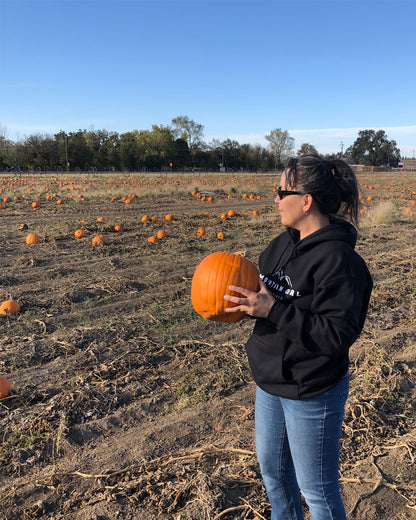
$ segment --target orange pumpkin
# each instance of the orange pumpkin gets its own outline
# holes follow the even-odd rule
[[[74,233],[74,234],[76,238],[80,238],[84,237],[84,231],[81,229],[77,229]]]
[[[104,223],[105,222],[105,218],[103,217],[98,217],[97,220],[97,222],[102,223]]]
[[[10,384],[5,377],[1,376],[0,377],[0,399],[2,399],[8,396],[11,389]]]
[[[165,238],[167,235],[165,231],[166,230],[159,230],[157,233],[157,238],[162,239],[160,238]]]
[[[228,216],[230,217],[234,217],[236,214],[235,210],[229,210],[228,212]]]
[[[34,233],[29,233],[26,237],[26,244],[34,244],[42,242],[40,236]]]
[[[260,216],[259,215],[259,214],[258,210],[253,210],[252,215],[256,217]]]
[[[123,228],[122,224],[117,224],[114,226],[114,230],[117,232],[121,232],[123,229]]]
[[[92,243],[93,246],[102,245],[107,245],[108,243],[108,242],[107,238],[103,235],[97,235],[93,238]]]
[[[224,238],[224,234],[221,232],[220,231],[217,235],[217,237],[219,240],[223,240]]]
[[[159,238],[156,236],[151,236],[148,238],[148,242],[153,243],[157,243],[159,242]]]
[[[206,233],[204,229],[203,228],[199,228],[197,231],[197,235],[200,236],[204,236]]]
[[[150,220],[148,215],[144,215],[141,219],[142,222],[148,222]]]
[[[34,210],[40,207],[40,206],[39,202],[36,202],[36,201],[32,203],[32,209],[34,209]]]
[[[20,305],[17,301],[13,300],[7,300],[0,304],[0,314],[15,314],[19,313],[20,309]]]
[[[64,203],[62,199],[58,199],[57,202],[58,205],[62,205]]]
[[[165,217],[166,220],[168,221],[172,221],[173,219],[173,215],[171,214],[167,214]]]
[[[229,285],[234,285],[246,288],[252,291],[257,291],[259,286],[259,273],[256,266],[251,262],[239,254],[224,252],[216,252],[207,256],[197,267],[193,276],[191,288],[191,299],[195,310],[206,319],[213,321],[230,322],[236,322],[241,320],[246,314],[242,312],[227,313],[226,308],[235,306],[234,303],[224,300],[224,294],[239,296],[239,294],[229,290]]]

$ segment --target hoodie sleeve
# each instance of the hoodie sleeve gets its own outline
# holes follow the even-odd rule
[[[296,344],[310,353],[333,357],[339,355],[343,355],[358,337],[364,324],[372,285],[371,278],[365,265],[358,255],[351,261],[356,265],[346,264],[343,269],[329,270],[329,274],[315,281],[315,287],[310,308],[302,309],[296,305],[296,299],[292,302],[284,302],[276,301],[269,314],[267,319],[276,326],[277,332],[288,339],[291,343]]]

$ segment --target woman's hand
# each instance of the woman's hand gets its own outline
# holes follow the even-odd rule
[[[257,292],[253,292],[244,288],[236,286],[229,286],[229,290],[240,293],[244,297],[240,297],[228,295],[224,295],[224,299],[237,304],[236,306],[226,309],[226,312],[234,312],[241,311],[253,317],[267,317],[275,301],[272,295],[268,291],[265,283],[261,280],[259,280],[260,290]]]

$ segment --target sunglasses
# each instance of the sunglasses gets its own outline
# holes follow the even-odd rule
[[[282,190],[280,186],[277,189],[277,194],[279,197],[279,199],[283,199],[285,196],[292,195],[303,195],[303,193],[296,191]]]

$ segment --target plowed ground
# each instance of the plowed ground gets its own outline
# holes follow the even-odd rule
[[[11,382],[11,394],[0,401],[0,519],[15,520],[40,518],[84,520],[113,519],[152,520],[261,519],[270,517],[270,510],[260,477],[255,455],[253,421],[254,387],[243,347],[254,323],[248,318],[236,324],[210,323],[194,312],[190,298],[191,278],[198,263],[211,252],[244,250],[251,261],[281,229],[272,190],[280,175],[194,176],[109,176],[57,178],[51,176],[2,179],[3,195],[13,198],[0,212],[1,263],[0,300],[19,299],[21,313],[1,318],[0,373]],[[376,283],[365,329],[351,351],[351,387],[341,444],[341,485],[349,519],[416,519],[416,477],[414,461],[416,450],[416,271],[415,267],[416,231],[411,201],[416,199],[415,174],[381,174],[361,179],[364,199],[371,193],[374,200],[365,203],[366,210],[357,249],[367,262]],[[191,194],[193,188],[214,194],[214,202],[202,201]],[[24,241],[27,232],[39,233],[43,242],[29,247]],[[93,247],[90,240],[98,232],[109,238],[107,246]],[[153,245],[146,238],[164,228],[168,236]],[[219,216],[233,208],[237,215],[224,221]],[[82,226],[86,237],[76,240],[73,232]],[[132,193],[137,195],[128,206],[120,198]],[[144,214],[157,217],[158,222],[141,222]],[[31,201],[41,200],[41,208],[33,212]],[[261,195],[259,199],[242,198],[243,193]],[[124,224],[122,233],[113,231],[116,223]],[[198,238],[197,228],[204,227],[207,235]],[[390,207],[388,214],[379,216],[382,207]],[[220,230],[226,235],[222,242],[216,238]],[[164,217],[169,213],[175,216],[169,223]],[[252,216],[253,209],[259,209],[260,217]],[[60,196],[65,204],[55,204]]]

